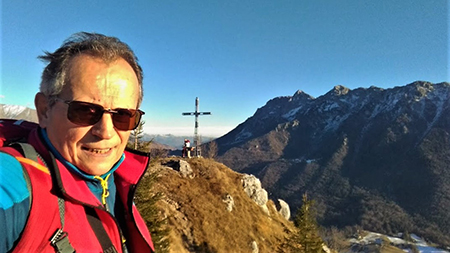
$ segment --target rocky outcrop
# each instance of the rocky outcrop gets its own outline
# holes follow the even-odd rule
[[[260,206],[267,215],[270,215],[269,211],[267,207],[268,195],[267,191],[261,187],[261,183],[260,180],[253,175],[244,174],[243,178],[242,176],[242,181],[245,193],[257,204]]]
[[[181,176],[185,178],[194,178],[194,174],[192,169],[190,165],[187,161],[181,160],[173,160],[166,162],[164,165],[174,170],[178,171]]]

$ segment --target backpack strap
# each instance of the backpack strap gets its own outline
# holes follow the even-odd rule
[[[117,253],[116,249],[113,245],[98,216],[94,208],[85,207],[85,211],[87,216],[88,221],[96,236],[99,242],[100,243],[104,253]]]
[[[63,231],[64,227],[65,219],[65,200],[58,195],[58,207],[60,216],[61,228],[56,231],[50,240],[50,244],[55,247],[56,251],[60,253],[71,253],[76,252],[72,246],[69,241],[67,233]],[[32,145],[28,143],[18,142],[14,142],[10,146],[21,152],[24,157],[38,163],[38,154]],[[31,182],[28,173],[24,170],[25,179],[26,181],[27,187],[29,191],[31,193]],[[31,202],[32,196],[30,193],[30,206],[31,208]],[[53,155],[52,160],[54,161]],[[51,165],[55,166],[54,164]]]
[[[38,162],[38,155],[36,151],[33,146],[27,143],[17,142],[10,145],[15,148],[24,155],[24,157],[32,160],[36,162]]]

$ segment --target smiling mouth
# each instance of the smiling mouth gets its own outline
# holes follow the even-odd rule
[[[89,152],[97,154],[104,154],[110,151],[111,149],[112,148],[103,149],[87,148],[83,147],[82,149]]]

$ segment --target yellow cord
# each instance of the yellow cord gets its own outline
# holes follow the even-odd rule
[[[111,174],[109,174],[104,178],[106,179],[103,179],[99,176],[95,176],[93,177],[101,182],[102,190],[102,204],[105,205],[106,205],[106,199],[109,195],[108,186],[108,179]]]
[[[106,205],[106,199],[109,195],[108,186],[108,179],[111,174],[109,174],[104,178],[106,179],[102,179],[102,178],[98,176],[95,176],[93,177],[101,182],[102,190],[102,204],[105,205]],[[124,244],[126,243],[126,239],[122,234],[122,244]]]

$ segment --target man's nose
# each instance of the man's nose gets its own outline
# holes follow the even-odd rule
[[[93,125],[92,130],[93,135],[100,137],[102,139],[108,139],[112,138],[115,133],[115,130],[111,113],[104,113],[101,118],[97,123]]]

